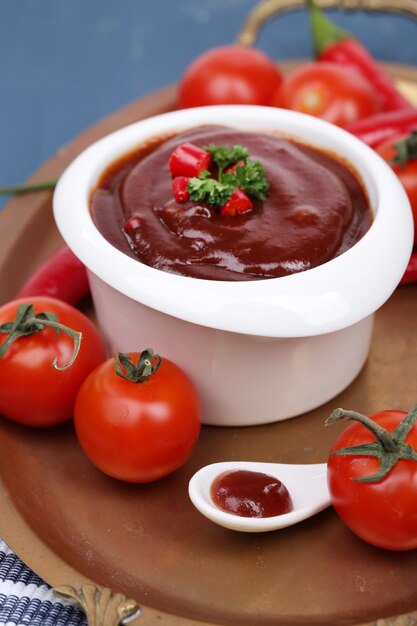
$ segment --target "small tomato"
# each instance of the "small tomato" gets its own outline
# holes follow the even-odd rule
[[[297,111],[317,117],[340,126],[345,125],[375,113],[380,109],[378,97],[373,88],[362,75],[351,68],[328,62],[313,62],[299,68],[287,76],[275,93],[270,103],[274,106]]]
[[[150,349],[140,353],[119,354],[118,359],[109,359],[93,371],[81,387],[76,402],[74,419],[77,435],[81,446],[88,457],[100,470],[114,478],[130,482],[147,482],[156,480],[172,472],[184,464],[191,454],[200,432],[200,404],[195,388],[184,372],[170,360],[154,356]]]
[[[76,395],[85,378],[106,357],[103,341],[98,331],[91,321],[81,312],[65,302],[47,297],[33,297],[29,300],[25,299],[14,300],[0,307],[0,414],[18,423],[34,426],[48,426],[60,423],[72,417]],[[79,351],[71,365],[67,366],[74,357],[74,336],[65,331],[56,330],[56,322],[82,335]],[[16,327],[16,317],[20,317],[19,331]],[[21,334],[11,341],[16,332]]]
[[[415,423],[417,415],[417,405],[408,413],[397,410],[388,410],[374,413],[367,417],[354,412],[338,409],[332,413],[327,423],[346,417],[356,421],[341,433],[334,443],[328,461],[328,485],[332,503],[338,514],[348,527],[363,540],[375,546],[391,550],[409,550],[417,548],[417,427]]]
[[[183,108],[221,104],[244,104],[265,105],[269,104],[273,94],[282,81],[282,76],[274,61],[261,51],[253,48],[248,48],[238,45],[227,45],[208,50],[195,59],[188,67],[180,80],[179,89],[179,107]]]

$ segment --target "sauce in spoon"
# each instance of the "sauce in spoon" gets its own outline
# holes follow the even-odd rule
[[[221,510],[239,516],[261,518],[279,515],[290,512],[293,508],[292,499],[285,485],[277,478],[264,473],[245,470],[234,470],[225,472],[216,477],[211,486],[211,496],[213,501]]]
[[[240,461],[227,461],[204,466],[193,475],[189,483],[189,495],[192,502],[197,509],[211,521],[226,528],[246,532],[264,532],[284,528],[300,522],[318,513],[330,505],[330,498],[327,486],[327,463],[307,464],[292,464]],[[236,513],[223,510],[218,506],[213,498],[213,485],[218,477],[234,472],[260,473],[266,475],[268,480],[272,479],[276,483],[284,483],[290,495],[292,502],[292,507],[291,511],[264,517],[255,517],[243,516]]]

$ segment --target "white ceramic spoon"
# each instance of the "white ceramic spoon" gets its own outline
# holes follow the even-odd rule
[[[189,496],[195,507],[204,515],[213,522],[230,529],[246,532],[264,532],[284,528],[304,520],[326,508],[331,504],[327,486],[327,467],[326,463],[314,464],[288,464],[253,462],[239,461],[241,462],[221,462],[205,466],[195,473],[189,483]],[[213,502],[210,493],[211,484],[216,477],[224,472],[232,470],[245,470],[264,473],[278,478],[286,487],[290,494],[293,504],[293,510],[288,513],[271,517],[259,518],[243,517],[222,511]]]

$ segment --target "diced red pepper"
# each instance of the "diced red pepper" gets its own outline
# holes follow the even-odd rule
[[[253,209],[253,204],[252,202],[245,192],[238,188],[233,193],[230,198],[225,204],[220,207],[220,211],[221,215],[226,216],[232,216],[247,213]]]
[[[188,193],[189,178],[186,176],[178,176],[173,179],[172,183],[172,187],[175,200],[179,203],[186,203],[189,199],[189,191]]]
[[[144,218],[139,214],[134,214],[125,222],[124,227],[125,232],[133,239],[140,231],[144,223]]]
[[[242,160],[240,160],[232,166],[226,170],[228,172],[226,173],[231,172],[235,174],[236,174],[236,168],[245,166],[245,162]]]
[[[169,170],[173,176],[178,176],[197,177],[200,173],[209,168],[211,160],[211,154],[191,143],[186,143],[177,147],[171,155],[168,164]]]

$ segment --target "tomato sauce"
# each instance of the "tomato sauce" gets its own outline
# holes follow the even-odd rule
[[[105,238],[122,252],[156,269],[197,278],[231,281],[254,280],[279,277],[310,269],[333,259],[353,246],[368,230],[372,221],[372,213],[364,186],[352,168],[334,156],[276,135],[241,131],[226,127],[204,126],[167,138],[156,138],[114,163],[105,171],[91,197],[91,212],[96,225]],[[208,144],[227,145],[241,144],[247,148],[251,159],[263,164],[269,184],[269,192],[266,201],[255,200],[253,210],[242,215],[222,216],[217,209],[200,202],[177,203],[173,196],[171,175],[168,169],[168,159],[177,146],[188,141],[202,148]],[[133,234],[125,231],[124,226],[133,215],[136,227]]]
[[[244,517],[264,518],[279,515],[290,512],[293,508],[291,497],[286,487],[276,478],[263,473],[244,470],[236,470],[223,473],[216,477],[211,486],[211,497],[216,506],[225,512]]]

